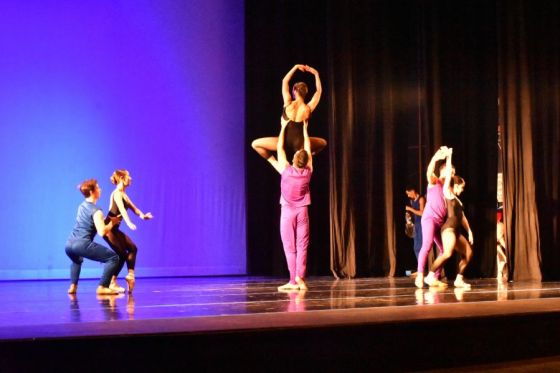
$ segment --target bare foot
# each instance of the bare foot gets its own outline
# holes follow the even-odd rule
[[[77,292],[77,284],[71,284],[68,290],[68,294],[76,294]]]

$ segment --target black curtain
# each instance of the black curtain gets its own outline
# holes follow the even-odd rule
[[[295,63],[311,64],[320,71],[325,94],[310,122],[311,135],[325,137],[330,144],[316,159],[312,185],[310,275],[333,273],[338,277],[402,275],[409,265],[413,245],[403,234],[404,223],[405,185],[412,182],[425,189],[425,168],[430,157],[440,144],[453,147],[456,170],[468,182],[462,199],[475,234],[474,257],[467,276],[495,276],[495,230],[497,141],[496,126],[499,120],[503,127],[503,145],[505,211],[511,269],[515,279],[555,277],[560,260],[558,251],[559,135],[560,107],[558,26],[559,4],[547,1],[295,1],[246,1],[246,118],[248,242],[248,274],[286,274],[279,233],[279,175],[249,147],[253,138],[277,135],[281,107],[280,80]],[[300,74],[294,80],[305,80],[313,90],[313,77]]]
[[[504,211],[510,267],[514,280],[559,279],[558,267],[560,263],[559,244],[559,208],[560,130],[560,44],[558,40],[560,5],[557,1],[497,1],[500,52],[499,57],[500,109],[500,120],[504,129],[502,158],[504,166]]]
[[[476,237],[475,252],[468,276],[489,276],[494,269],[495,255],[496,163],[496,131],[497,111],[495,7],[486,1],[474,1],[467,4],[430,1],[406,2],[365,1],[358,3],[331,2],[326,14],[334,16],[328,21],[329,89],[330,188],[331,202],[331,268],[336,277],[380,275],[402,275],[405,269],[401,264],[411,249],[411,243],[403,235],[404,191],[406,183],[420,179],[425,184],[425,169],[432,154],[441,144],[453,147],[457,173],[467,180],[466,192],[462,197]],[[454,265],[450,265],[446,273],[454,272]]]

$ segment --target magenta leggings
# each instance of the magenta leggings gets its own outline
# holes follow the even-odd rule
[[[282,205],[281,209],[280,230],[282,240],[285,254],[290,275],[290,282],[295,284],[295,277],[297,276],[303,279],[306,272],[307,250],[309,242],[309,223],[308,210],[307,206],[297,207]]]
[[[418,256],[418,265],[417,270],[419,274],[423,273],[425,268],[427,257],[429,253],[432,248],[434,241],[438,249],[438,256],[443,253],[443,248],[441,238],[441,227],[442,223],[437,222],[430,218],[426,218],[421,220],[422,232],[422,247]],[[438,269],[435,274],[437,279],[440,277],[441,269]]]

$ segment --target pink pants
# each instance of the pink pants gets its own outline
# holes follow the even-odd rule
[[[418,256],[418,265],[417,270],[420,275],[424,272],[427,257],[429,253],[432,248],[434,241],[438,249],[438,256],[443,253],[443,248],[441,238],[441,227],[442,223],[437,222],[430,218],[426,218],[421,220],[422,230],[422,247]],[[438,269],[435,274],[437,279],[440,277],[441,269]]]
[[[307,206],[297,207],[282,205],[281,209],[280,232],[289,271],[290,275],[290,283],[295,283],[295,277],[305,278],[307,255],[307,250],[309,242],[309,223],[308,210]]]

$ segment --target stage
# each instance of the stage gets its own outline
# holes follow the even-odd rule
[[[60,370],[63,363],[86,364],[85,368],[96,370],[109,361],[115,367],[158,368],[177,369],[201,364],[208,369],[219,369],[221,363],[258,370],[268,362],[274,371],[295,361],[330,370],[352,367],[358,370],[378,369],[385,371],[439,369],[501,363],[560,355],[560,282],[499,284],[495,279],[473,280],[471,290],[456,289],[451,285],[444,289],[416,289],[411,278],[372,278],[349,280],[335,280],[331,278],[310,278],[308,291],[278,292],[277,288],[285,279],[245,277],[219,277],[215,278],[138,278],[134,295],[100,296],[95,295],[96,281],[86,280],[80,282],[78,295],[66,295],[68,281],[35,281],[1,282],[2,306],[0,310],[0,363],[18,372],[27,368],[50,368]],[[94,365],[87,365],[91,359],[84,351],[97,355]]]

